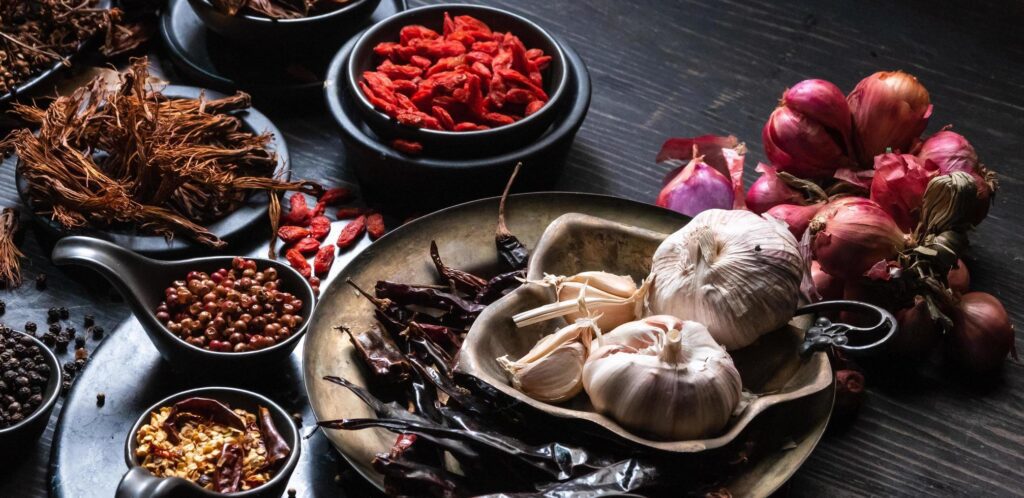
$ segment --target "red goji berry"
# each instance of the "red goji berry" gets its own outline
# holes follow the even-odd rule
[[[511,124],[515,122],[515,118],[508,115],[503,114],[494,112],[490,112],[483,115],[483,119],[493,124],[498,126]]]
[[[546,103],[539,100],[535,100],[526,105],[525,111],[525,115],[528,116],[538,111],[546,105]]]
[[[287,244],[289,244],[297,242],[310,235],[310,233],[308,229],[298,226],[293,226],[287,225],[279,227],[277,235],[280,239]]]
[[[533,59],[533,61],[539,71],[546,69],[550,64],[552,57],[546,55]]]
[[[383,236],[386,232],[386,228],[384,224],[383,218],[380,213],[372,213],[366,217],[366,230],[373,241]]]
[[[394,139],[391,143],[392,148],[405,154],[412,155],[418,155],[422,153],[423,149],[423,145],[419,142],[400,139]]]
[[[493,56],[498,53],[499,47],[498,42],[492,41],[478,41],[471,46],[471,50],[488,54]]]
[[[541,49],[533,48],[534,49],[529,49],[525,51],[525,56],[530,59],[535,59],[544,55],[544,53]]]
[[[303,277],[308,278],[311,274],[311,268],[305,256],[295,249],[293,248],[286,252],[285,257],[291,266],[300,273]]]
[[[439,122],[442,128],[446,130],[453,130],[455,125],[454,121],[450,114],[442,107],[438,106],[435,106],[431,109],[434,116]]]
[[[409,60],[409,63],[422,69],[426,69],[432,65],[432,61],[428,58],[417,55],[413,55]]]
[[[348,248],[354,245],[364,233],[366,228],[366,216],[361,215],[348,223],[342,230],[335,244],[339,248],[343,250]]]
[[[335,258],[335,247],[328,245],[320,248],[314,257],[313,268],[315,275],[326,275],[330,270]]]
[[[295,191],[289,199],[289,212],[280,218],[280,225],[304,226],[308,225],[309,221],[312,217],[304,195]]]
[[[417,83],[412,80],[395,80],[395,86],[396,100],[398,94],[407,95],[411,96],[413,94],[419,89]]]
[[[489,127],[482,125],[478,125],[474,123],[468,122],[460,122],[455,125],[453,129],[455,131],[476,131],[489,129]]]
[[[390,57],[394,56],[395,52],[401,45],[400,43],[392,42],[383,42],[377,44],[373,49],[376,54],[381,57]]]
[[[430,29],[420,25],[409,25],[402,28],[399,33],[400,44],[407,44],[415,39],[436,39],[440,37],[440,34]]]
[[[408,112],[410,111],[402,111],[395,117],[399,124],[430,129],[441,129],[441,126],[437,119],[422,112],[418,111]]]
[[[363,208],[355,207],[343,207],[338,209],[336,216],[339,219],[352,219],[362,215],[366,214],[367,210]]]
[[[322,202],[317,202],[314,207],[310,212],[310,220],[315,219],[315,218],[323,215],[326,209],[326,205]]]
[[[323,202],[326,206],[332,206],[347,202],[352,199],[352,193],[351,189],[343,187],[336,187],[328,190],[320,197],[319,202]]]
[[[377,71],[382,73],[393,80],[410,80],[418,77],[422,75],[423,71],[421,68],[410,65],[397,65],[387,59],[377,67]]]
[[[503,80],[511,81],[518,84],[525,86],[542,100],[547,101],[548,97],[545,91],[539,86],[523,74],[517,71],[509,69],[505,70],[497,70],[497,72]]]
[[[320,247],[320,241],[311,237],[307,237],[298,241],[292,248],[304,255],[311,255],[316,253]]]
[[[506,95],[506,101],[516,104],[527,104],[534,100],[539,100],[530,91],[520,88],[513,88],[508,91]]]
[[[310,236],[321,241],[325,239],[331,230],[331,223],[329,219],[324,216],[317,216],[311,220],[309,231]]]

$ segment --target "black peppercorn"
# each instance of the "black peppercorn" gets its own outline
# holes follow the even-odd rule
[[[47,278],[45,273],[39,273],[36,278],[36,288],[41,291],[47,289]]]
[[[98,340],[103,338],[104,334],[105,331],[103,327],[99,326],[92,326],[91,329],[94,339]]]
[[[95,320],[94,316],[90,314],[86,314],[83,318],[83,326],[87,328],[91,327],[95,324]]]
[[[60,311],[55,307],[50,307],[47,312],[47,322],[52,323],[57,322],[60,318]]]
[[[24,327],[27,332],[31,332],[33,333],[37,331],[37,324],[34,322],[29,321],[27,322],[26,322]]]
[[[56,343],[56,335],[52,333],[48,332],[43,334],[42,341],[48,346],[53,347]]]
[[[3,315],[6,311],[6,305],[5,301],[1,300],[0,301],[0,315]]]
[[[62,328],[60,324],[58,323],[52,323],[49,327],[48,329],[51,334],[57,334],[61,332]]]
[[[69,319],[69,312],[68,308],[64,307],[61,307],[57,309],[59,314],[60,319],[65,320]]]

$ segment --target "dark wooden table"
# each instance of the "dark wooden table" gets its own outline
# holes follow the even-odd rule
[[[1019,135],[1024,125],[1024,40],[1018,28],[1024,19],[1024,4],[1005,2],[956,2],[940,7],[924,1],[887,2],[873,1],[819,2],[775,1],[626,1],[554,2],[548,0],[482,1],[525,14],[568,40],[588,64],[594,84],[592,107],[557,187],[653,201],[665,170],[652,161],[665,137],[733,133],[748,144],[747,184],[755,178],[754,167],[763,157],[759,132],[784,87],[807,77],[826,78],[848,91],[861,77],[881,69],[904,69],[917,75],[930,91],[935,108],[930,131],[951,123],[974,143],[984,162],[999,172],[1002,188],[989,217],[972,237],[973,253],[968,262],[976,288],[1000,297],[1016,323],[1024,325],[1024,189]],[[950,373],[868,375],[869,395],[858,420],[844,431],[831,431],[782,493],[796,496],[921,495],[1014,495],[1024,493],[1024,367],[1010,361],[998,381],[981,388]],[[51,265],[30,233],[22,247],[30,257],[25,274],[47,273],[50,289],[41,293],[30,283],[17,290],[0,292],[8,310],[2,321],[20,327],[27,319],[43,323],[47,307],[67,305],[77,317],[90,310],[108,330],[130,315],[125,306],[70,279]],[[322,107],[270,113],[287,138],[297,175],[331,184],[355,180],[342,158],[342,145]],[[45,495],[50,428],[39,448],[18,465],[0,471],[0,496]],[[10,161],[0,171],[0,204],[18,205]]]

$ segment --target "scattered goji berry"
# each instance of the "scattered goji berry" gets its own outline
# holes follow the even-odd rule
[[[319,296],[320,292],[320,284],[321,282],[319,278],[314,275],[312,275],[307,279],[313,291],[314,296]]]
[[[394,139],[391,144],[394,149],[405,154],[412,155],[418,155],[422,153],[423,149],[423,145],[419,142],[400,139]]]
[[[286,252],[285,257],[291,266],[300,273],[303,277],[308,278],[311,274],[311,269],[306,257],[294,248],[292,248]]]
[[[295,243],[310,235],[310,231],[304,227],[287,225],[279,228],[277,234],[280,239],[287,244]]]
[[[364,233],[366,228],[366,216],[361,215],[348,223],[342,230],[336,242],[336,246],[342,250],[344,250],[354,245]]]
[[[343,207],[338,209],[336,216],[339,219],[352,219],[362,215],[366,214],[367,210],[365,208],[353,207]]]
[[[320,197],[319,202],[321,202],[328,206],[332,206],[347,202],[352,199],[352,193],[351,189],[343,187],[336,187],[328,190]]]
[[[323,215],[315,217],[311,221],[309,231],[309,235],[313,238],[321,241],[325,239],[331,230],[331,221]]]
[[[372,213],[366,217],[366,230],[370,236],[371,240],[375,240],[383,236],[386,232],[386,228],[384,224],[382,215],[379,213]]]
[[[314,257],[313,268],[315,275],[326,275],[330,270],[335,258],[335,247],[328,245],[320,248]]]
[[[292,194],[289,200],[289,212],[282,216],[280,220],[281,225],[302,226],[308,225],[309,221],[312,217],[304,195],[297,192]]]
[[[320,249],[320,241],[311,237],[307,237],[300,240],[292,247],[297,251],[306,256],[314,254]]]

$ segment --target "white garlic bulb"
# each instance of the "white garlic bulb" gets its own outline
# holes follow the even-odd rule
[[[595,408],[628,429],[660,439],[683,440],[713,436],[725,426],[740,400],[742,389],[741,379],[730,356],[711,336],[706,327],[696,322],[684,321],[672,316],[658,315],[625,324],[598,338],[583,369],[583,385]]]
[[[569,400],[582,390],[582,370],[594,336],[600,333],[592,319],[584,318],[540,339],[529,352],[517,360],[511,361],[507,355],[496,359],[506,371],[514,388],[535,399],[541,401],[555,403]]]
[[[763,217],[748,211],[711,209],[698,214],[685,226],[664,240],[654,254],[652,268],[653,283],[648,303],[651,313],[671,315],[705,324],[716,341],[731,350],[748,346],[765,333],[778,329],[790,320],[798,304],[801,282],[807,262],[796,240],[783,223],[769,216]]]
[[[516,314],[513,319],[517,326],[521,327],[562,316],[571,321],[587,316],[591,312],[596,313],[597,325],[603,330],[610,330],[622,324],[642,317],[644,301],[650,287],[648,280],[638,288],[630,276],[622,276],[600,271],[585,271],[572,276],[560,276],[548,275],[539,283],[555,286],[557,302]],[[580,307],[581,297],[586,306],[587,312]]]

